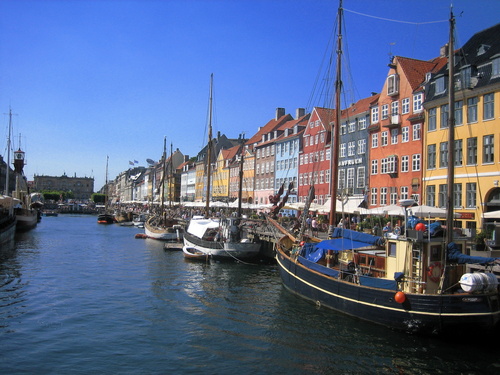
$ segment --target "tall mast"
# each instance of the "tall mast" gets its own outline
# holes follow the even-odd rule
[[[336,205],[336,199],[338,184],[338,153],[340,140],[339,139],[340,117],[341,119],[340,97],[340,93],[342,84],[341,79],[342,38],[342,19],[343,15],[342,0],[339,1],[338,18],[338,27],[337,50],[337,70],[335,86],[335,121],[332,125],[332,138],[330,147],[331,163],[330,186],[330,195],[331,199],[329,220],[330,230],[333,230],[333,226],[335,225]]]
[[[165,190],[166,170],[166,164],[167,166],[166,157],[166,135],[164,138],[163,160],[163,166],[161,186],[161,208],[160,206],[161,212],[161,216],[164,217],[164,206]]]
[[[213,88],[213,72],[211,75],[210,84],[209,107],[208,141],[207,152],[207,174],[206,197],[206,205],[205,209],[207,217],[209,213],[210,196],[211,174],[211,162],[212,154],[211,150],[212,136],[212,104],[213,96],[212,98]]]
[[[454,106],[455,100],[454,77],[454,29],[455,19],[451,8],[450,15],[450,31],[448,47],[448,134],[448,173],[447,196],[447,218],[446,223],[447,227],[446,234],[446,242],[447,244],[453,241],[454,202],[455,158],[455,136],[454,129],[455,121]]]
[[[240,150],[240,155],[239,176],[239,183],[238,196],[238,200],[237,217],[241,217],[242,213],[242,190],[243,178],[244,156],[245,152],[244,143],[244,135],[242,135]]]
[[[170,169],[169,188],[169,207],[171,208],[173,196],[172,191],[173,186],[175,183],[173,171],[173,143],[171,143],[171,150],[170,165]]]
[[[9,125],[7,141],[7,154],[6,175],[6,181],[5,185],[4,194],[7,196],[9,193],[9,178],[10,172],[9,174],[10,166],[10,157],[11,139],[12,119],[12,111],[10,107],[9,110]]]

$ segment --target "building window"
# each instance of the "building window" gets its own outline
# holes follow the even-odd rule
[[[447,184],[440,184],[439,186],[439,190],[438,203],[439,207],[443,208],[447,206]]]
[[[361,189],[365,187],[365,167],[358,167],[357,170],[357,183],[356,187]]]
[[[460,183],[455,183],[454,186],[454,192],[453,207],[456,208],[462,208],[462,184]]]
[[[377,107],[373,107],[371,110],[371,122],[374,124],[379,122],[379,108]]]
[[[375,175],[378,174],[378,160],[372,160],[371,163],[371,175]]]
[[[422,110],[423,94],[424,93],[420,93],[413,95],[413,111],[414,113],[423,111]]]
[[[494,93],[488,93],[490,94],[485,94],[483,98],[483,120],[489,120],[494,118]]]
[[[467,165],[476,165],[477,163],[477,137],[467,138]]]
[[[448,165],[448,142],[444,142],[440,143],[440,152],[439,167],[442,168],[446,168]]]
[[[419,154],[415,154],[413,155],[412,156],[412,171],[420,171],[421,167],[421,155]]]
[[[429,206],[434,207],[435,205],[436,200],[435,193],[436,193],[435,189],[435,185],[428,185],[426,188],[426,204]]]
[[[445,104],[440,107],[440,128],[443,129],[448,128],[449,112],[449,108],[448,104]]]
[[[388,104],[384,104],[384,106],[383,104],[381,108],[381,112],[382,120],[389,118],[388,117]]]
[[[355,154],[356,149],[356,145],[355,141],[352,141],[348,143],[348,156],[354,156]]]
[[[390,204],[393,205],[397,204],[398,195],[397,192],[397,187],[391,187],[390,190]]]
[[[394,155],[389,157],[381,159],[381,174],[396,173],[397,171],[396,163],[397,165],[396,158],[398,158]]]
[[[370,204],[373,205],[377,205],[377,201],[378,193],[377,188],[371,188],[370,199]]]
[[[391,115],[398,115],[399,113],[399,101],[393,101],[391,104]]]
[[[460,101],[456,101],[454,105],[455,111],[454,113],[455,117],[455,125],[462,125],[463,123],[463,102],[461,99]]]
[[[473,123],[477,122],[477,107],[478,99],[477,97],[473,97],[468,99],[467,100],[467,122],[469,123]]]
[[[403,127],[402,128],[402,140],[401,138],[402,143],[409,142],[409,127],[407,126]]]
[[[388,144],[388,133],[387,131],[383,131],[381,134],[381,146],[387,146]]]
[[[359,130],[363,130],[367,128],[366,127],[367,122],[365,117],[362,117],[358,119],[358,128]]]
[[[483,156],[483,164],[489,163],[493,163],[494,161],[494,136],[492,135],[487,135],[483,137],[483,151],[484,149]]]
[[[338,172],[338,189],[340,190],[345,188],[345,169],[340,169]]]
[[[346,155],[346,144],[344,143],[343,142],[340,146],[340,157],[345,157]]]
[[[393,128],[392,130],[391,128],[391,144],[397,144],[398,142],[398,138],[399,130],[397,128]]]
[[[409,170],[409,156],[407,155],[401,157],[401,172],[408,172]]]
[[[428,114],[428,131],[432,131],[436,130],[437,127],[436,122],[436,108],[430,108]]]
[[[463,164],[463,142],[460,138],[460,140],[455,140],[455,148],[454,153],[455,151],[454,164],[456,166],[462,166]]]
[[[436,167],[436,144],[432,144],[427,146],[427,169],[435,169]]]
[[[495,77],[500,75],[500,57],[496,57],[498,58],[493,59],[492,64],[492,77]]]
[[[349,133],[352,133],[356,131],[356,124],[355,119],[354,121],[350,121],[349,123],[348,130]]]
[[[476,203],[477,205],[476,198],[476,183],[467,183],[466,186],[466,207],[469,208],[476,208]]]
[[[409,195],[409,190],[407,186],[402,186],[401,189],[401,199],[408,199]]]
[[[402,114],[408,114],[410,111],[410,100],[409,98],[405,98],[403,99],[402,100]]]
[[[413,127],[413,141],[422,139],[421,138],[421,124],[414,124]]]
[[[362,140],[358,140],[358,146],[357,153],[358,155],[365,154],[366,152],[366,139],[360,139]]]
[[[373,148],[377,148],[378,146],[378,133],[374,133],[373,135],[372,133],[371,141],[372,139],[371,146]]]
[[[348,189],[352,189],[354,186],[354,168],[348,168],[347,171],[347,186],[346,186]]]
[[[388,191],[387,187],[383,187],[379,190],[381,190],[380,203],[382,205],[387,205],[387,195]]]
[[[435,90],[436,94],[440,94],[445,92],[446,88],[446,85],[445,78],[443,75],[442,77],[438,77],[435,81]]]
[[[387,95],[392,96],[392,95],[396,95],[398,94],[399,86],[399,81],[397,73],[392,75],[389,75],[387,79]]]

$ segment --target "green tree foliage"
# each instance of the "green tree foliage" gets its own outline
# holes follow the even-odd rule
[[[105,194],[94,193],[93,195],[92,193],[91,199],[94,203],[98,204],[102,203],[103,205],[105,202]]]

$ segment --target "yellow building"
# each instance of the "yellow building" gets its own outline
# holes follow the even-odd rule
[[[456,214],[455,226],[464,229],[482,228],[487,219],[482,216],[496,216],[490,212],[500,210],[500,156],[498,144],[500,137],[500,41],[500,24],[474,35],[455,55],[455,72],[454,76],[455,98],[454,108],[455,122],[454,182],[453,203]],[[426,87],[426,99],[424,105],[426,112],[426,121],[424,135],[424,203],[431,206],[445,207],[447,199],[447,186],[450,182],[448,176],[448,116],[450,109],[448,103],[448,68],[445,67],[427,80]]]

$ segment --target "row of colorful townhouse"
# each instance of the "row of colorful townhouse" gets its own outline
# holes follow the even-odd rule
[[[283,186],[287,189],[293,183],[293,190],[288,202],[305,202],[311,184],[315,186],[315,202],[322,205],[330,198],[331,166],[332,152],[339,152],[338,185],[337,196],[362,197],[369,208],[388,206],[410,198],[421,204],[444,208],[447,200],[447,184],[454,183],[453,205],[458,214],[455,225],[462,228],[480,228],[485,213],[500,210],[500,147],[494,147],[500,139],[500,24],[476,33],[463,47],[454,51],[455,74],[453,78],[455,91],[455,180],[448,181],[447,165],[448,155],[448,85],[447,46],[442,48],[438,57],[428,61],[397,56],[392,58],[381,92],[358,101],[341,112],[339,150],[332,150],[332,128],[335,124],[336,113],[334,109],[315,107],[308,113],[303,109],[297,109],[295,116],[285,113],[285,109],[277,108],[275,117],[262,127],[249,139],[230,139],[219,134],[213,140],[211,187],[207,195],[207,146],[192,160],[176,164],[180,187],[175,190],[174,200],[189,201],[204,201],[208,195],[210,200],[235,201],[241,184],[243,202],[264,205],[269,204],[269,198]]]

